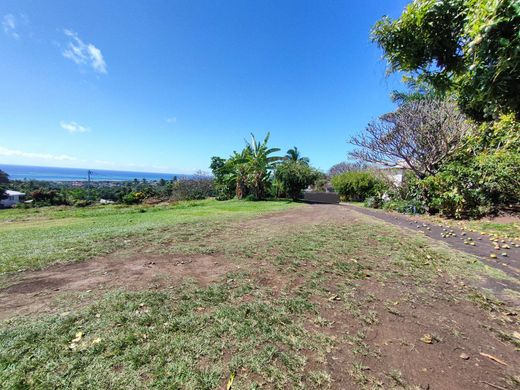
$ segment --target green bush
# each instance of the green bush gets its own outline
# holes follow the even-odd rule
[[[68,203],[66,197],[64,193],[58,190],[52,189],[39,188],[29,193],[29,198],[33,200],[34,206],[46,206],[67,205]]]
[[[381,197],[379,196],[372,196],[367,198],[366,198],[364,202],[364,206],[366,207],[378,209],[382,207],[383,203],[383,201]]]
[[[204,178],[199,179],[179,180],[172,184],[172,190],[170,198],[173,200],[200,200],[205,199],[214,195],[213,180]]]
[[[498,120],[491,124],[483,124],[466,138],[465,146],[454,155],[449,163],[445,164],[436,175],[424,179],[420,184],[425,202],[429,208],[430,213],[438,212],[449,217],[477,217],[512,207],[518,207],[520,203],[520,125],[512,115],[504,115]]]
[[[320,172],[308,165],[308,163],[301,161],[286,160],[277,166],[275,174],[275,181],[279,186],[283,194],[293,199],[298,199],[300,196],[302,191],[310,185],[314,184],[320,176]]]
[[[79,199],[74,202],[74,206],[77,207],[86,207],[92,204],[92,202],[88,200],[84,199]]]
[[[122,197],[122,202],[126,204],[138,204],[142,202],[145,198],[145,194],[142,192],[132,192]]]
[[[520,154],[500,151],[496,153],[482,153],[465,162],[454,161],[448,164],[437,174],[424,179],[422,183],[426,194],[426,201],[432,213],[437,212],[449,217],[477,217],[520,203]]]
[[[409,214],[423,214],[425,211],[424,207],[421,201],[413,199],[412,200],[400,199],[391,199],[391,200],[384,202],[382,206],[383,209],[388,210],[396,211],[400,213]]]
[[[332,184],[335,190],[343,200],[358,201],[364,201],[367,197],[380,196],[388,187],[384,181],[376,176],[376,174],[370,171],[353,171],[351,172],[347,172],[333,177]]]

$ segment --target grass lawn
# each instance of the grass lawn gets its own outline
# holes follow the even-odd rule
[[[39,268],[58,262],[80,261],[93,256],[108,253],[125,246],[130,241],[150,242],[152,233],[157,233],[160,229],[200,222],[222,221],[253,216],[263,213],[283,210],[298,207],[298,204],[284,201],[260,202],[250,202],[203,200],[205,201],[181,202],[173,205],[157,206],[124,206],[112,205],[83,208],[63,207],[50,207],[25,210],[21,209],[0,210],[0,273]]]
[[[492,234],[501,237],[516,238],[520,239],[520,222],[496,222],[484,220],[480,220],[478,221],[468,221],[464,223],[465,226],[472,230],[484,232],[488,234]]]
[[[74,261],[127,245],[138,250],[146,244],[146,253],[187,255],[196,262],[198,256],[212,256],[235,267],[216,282],[203,285],[194,278],[139,291],[107,290],[76,305],[86,292],[72,298],[64,295],[50,313],[9,319],[0,324],[0,382],[7,388],[145,388],[208,389],[223,388],[232,377],[233,389],[284,388],[310,388],[417,389],[429,382],[435,388],[478,388],[481,379],[511,390],[520,383],[518,347],[513,331],[519,323],[511,308],[472,284],[486,278],[511,282],[504,274],[460,253],[430,243],[425,239],[339,207],[301,205],[281,202],[226,202],[204,201],[171,206],[76,209],[47,209],[36,212],[9,211],[3,218],[1,237],[9,255],[1,254],[4,271],[38,267],[58,261]],[[492,353],[508,365],[502,365],[481,356],[480,352]],[[27,236],[32,245],[11,243]],[[459,357],[462,351],[472,357],[469,362]]]

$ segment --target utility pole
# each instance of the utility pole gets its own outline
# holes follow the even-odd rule
[[[87,190],[88,196],[87,194],[88,200],[91,200],[91,175],[94,173],[90,170],[88,170],[87,173],[88,177],[87,184]]]

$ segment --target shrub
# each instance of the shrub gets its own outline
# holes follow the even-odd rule
[[[33,204],[36,206],[67,205],[68,203],[64,194],[58,190],[41,188],[34,191],[30,192],[29,197],[33,200]]]
[[[205,178],[199,179],[179,180],[173,183],[171,191],[171,200],[194,200],[205,199],[214,195],[213,180]]]
[[[360,201],[364,201],[367,197],[380,196],[389,187],[382,179],[378,178],[374,172],[368,171],[359,171],[361,172],[351,171],[333,177],[332,184],[335,190],[343,200]]]
[[[490,154],[483,153],[466,162],[455,161],[445,166],[437,175],[426,178],[422,183],[426,194],[426,201],[430,208],[430,212],[438,212],[449,217],[478,217],[518,203],[520,199],[520,154],[508,152],[498,152]]]
[[[438,174],[429,177],[421,182],[423,194],[430,212],[438,212],[449,217],[476,217],[514,206],[518,207],[520,200],[520,125],[512,115],[505,115],[492,124],[483,124],[467,138],[465,147],[452,157],[451,161],[443,166]]]
[[[138,204],[142,202],[145,198],[145,194],[141,192],[132,192],[128,194],[124,196],[123,195],[122,202],[129,205],[134,204]]]
[[[366,198],[364,203],[365,207],[373,208],[377,209],[381,208],[381,207],[383,204],[382,198],[378,196],[372,196],[367,198]]]
[[[424,207],[421,201],[417,200],[396,199],[392,199],[383,203],[382,208],[388,210],[396,211],[400,213],[411,214],[423,214],[425,211]]]
[[[289,197],[295,200],[299,198],[302,191],[310,185],[314,184],[316,180],[320,177],[320,172],[308,165],[308,163],[301,161],[286,160],[277,166],[275,174],[275,180],[279,185],[282,192]]]
[[[92,204],[92,202],[88,200],[84,199],[79,199],[74,202],[74,206],[77,207],[86,207]]]

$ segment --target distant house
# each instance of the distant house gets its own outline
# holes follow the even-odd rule
[[[21,192],[9,190],[5,190],[5,196],[7,196],[3,199],[0,199],[0,207],[4,208],[8,208],[20,203],[24,201],[24,198],[26,194]]]
[[[399,187],[403,184],[404,178],[405,173],[410,169],[408,165],[405,161],[399,161],[393,166],[384,167],[381,171],[385,173],[395,186]]]

